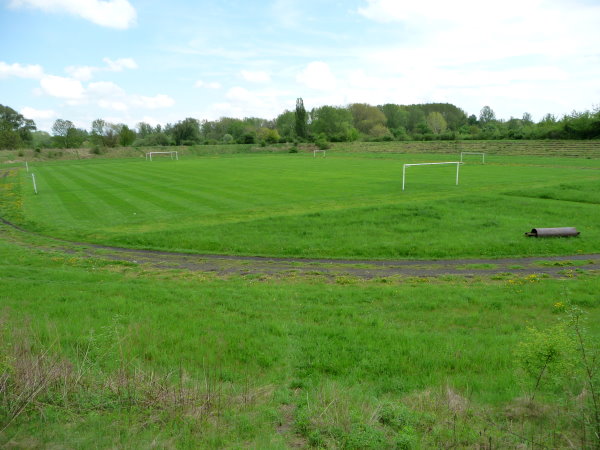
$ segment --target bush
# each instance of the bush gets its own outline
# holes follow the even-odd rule
[[[324,150],[331,148],[331,144],[327,140],[327,139],[326,135],[322,133],[318,135],[315,141],[315,144],[319,149]]]

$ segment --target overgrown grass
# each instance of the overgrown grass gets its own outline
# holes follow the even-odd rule
[[[173,161],[102,160],[66,162],[34,166],[40,195],[33,195],[30,179],[22,172],[18,185],[23,194],[21,216],[14,215],[15,209],[3,209],[5,214],[40,232],[69,239],[136,247],[233,254],[353,258],[446,258],[468,256],[548,255],[600,251],[599,213],[595,198],[600,182],[597,161],[553,158],[550,164],[546,158],[488,157],[488,164],[465,164],[461,169],[460,186],[454,186],[454,167],[413,167],[408,169],[406,191],[401,191],[402,163],[448,159],[448,155],[422,154],[414,155],[334,153],[326,158],[315,159],[306,154],[204,156]],[[576,226],[582,233],[578,239],[525,239],[523,233],[539,226]]]
[[[558,321],[556,302],[569,302],[588,311],[588,338],[597,343],[600,307],[598,276],[564,279],[546,279],[534,276],[475,281],[457,278],[447,281],[422,279],[388,283],[353,280],[350,284],[329,283],[324,279],[267,281],[241,277],[222,278],[177,271],[149,271],[141,267],[78,258],[61,254],[32,253],[0,240],[0,303],[5,308],[1,360],[5,382],[2,443],[45,446],[64,441],[82,446],[177,445],[284,447],[298,440],[303,444],[353,448],[406,446],[484,445],[491,435],[493,442],[514,445],[534,439],[562,445],[577,435],[576,424],[564,415],[552,413],[567,397],[552,384],[542,384],[535,399],[535,418],[513,410],[534,383],[521,375],[514,350],[527,339],[529,327],[550,328]],[[40,388],[15,416],[18,392],[30,392]],[[523,426],[516,437],[507,430],[511,421]],[[553,426],[556,433],[547,432],[545,426]]]

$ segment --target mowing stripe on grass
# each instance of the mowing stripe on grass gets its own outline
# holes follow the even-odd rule
[[[131,184],[120,183],[124,190],[132,192],[131,185],[143,186],[148,190],[143,195],[146,199],[149,195],[158,196],[165,201],[163,209],[169,211],[190,212],[202,207],[202,213],[224,210],[233,207],[238,207],[245,204],[244,202],[232,201],[226,198],[199,191],[194,187],[187,185],[188,190],[176,186],[186,187],[179,182],[180,178],[167,177],[164,173],[158,173],[149,177],[148,174],[137,172],[119,172],[119,176],[106,173],[107,180],[114,184],[120,181],[131,181]],[[170,208],[169,203],[174,203]]]
[[[189,204],[179,201],[180,199],[166,194],[162,188],[160,189],[155,185],[149,185],[138,182],[140,178],[126,176],[121,173],[117,174],[113,172],[103,172],[103,176],[98,173],[90,171],[88,175],[103,183],[99,185],[104,189],[114,189],[121,195],[130,198],[132,202],[139,204],[142,211],[146,213],[150,210],[155,209],[147,206],[152,205],[157,208],[160,213],[167,213],[180,214],[189,211]],[[128,185],[127,181],[132,181]]]
[[[72,189],[67,185],[71,184],[68,179],[56,177],[50,170],[42,170],[37,172],[42,176],[40,178],[47,184],[49,188],[58,194],[54,197],[59,200],[63,212],[69,215],[77,221],[91,221],[98,220],[99,217],[94,210],[89,206],[84,197],[77,194],[74,189]],[[46,201],[47,196],[42,197],[40,196],[38,201],[39,205]],[[45,207],[45,211],[50,211]],[[63,216],[59,212],[59,217]]]
[[[107,205],[111,211],[112,210],[116,209],[120,214],[127,217],[134,213],[142,213],[143,211],[136,206],[136,204],[126,201],[120,196],[115,195],[108,190],[105,185],[95,182],[90,178],[84,178],[79,175],[83,172],[79,171],[77,175],[74,171],[66,169],[58,169],[56,173],[63,174],[67,178],[71,179],[84,189],[86,193]],[[94,181],[99,178],[94,177]],[[94,202],[91,198],[90,201]]]

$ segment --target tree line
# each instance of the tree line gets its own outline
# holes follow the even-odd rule
[[[38,130],[34,121],[26,118],[8,106],[0,105],[0,149],[10,149],[22,147],[47,148],[76,148],[84,146],[93,147],[193,145],[204,144],[270,144],[290,142],[316,142],[317,144],[360,140],[369,141],[527,139],[600,139],[600,107],[593,111],[573,112],[558,118],[549,113],[536,123],[528,112],[521,117],[499,120],[490,106],[484,106],[478,116],[469,114],[454,105],[446,103],[434,103],[409,105],[387,104],[375,106],[363,103],[356,103],[345,106],[323,106],[306,111],[303,100],[299,98],[293,111],[286,110],[273,120],[251,117],[241,119],[225,117],[212,121],[187,118],[176,123],[156,126],[142,122],[133,129],[124,124],[113,124],[99,118],[93,121],[89,130],[78,128],[70,120],[56,119],[50,133]]]

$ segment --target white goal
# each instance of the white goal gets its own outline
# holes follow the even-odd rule
[[[405,187],[406,167],[416,166],[435,165],[443,165],[456,164],[456,185],[460,184],[459,183],[459,168],[462,163],[463,162],[435,162],[431,163],[420,163],[404,164],[403,167],[402,190],[405,191]]]
[[[460,155],[460,162],[463,162],[463,155],[481,155],[482,157],[482,164],[485,164],[485,153],[481,152],[461,152]]]
[[[145,154],[146,158],[146,160],[152,161],[153,155],[169,155],[171,160],[176,159],[174,160],[178,160],[178,152],[176,151],[158,151],[154,152],[148,152]]]
[[[313,155],[316,159],[317,153],[321,152],[324,158],[326,155],[326,150],[315,149],[313,153]]]

